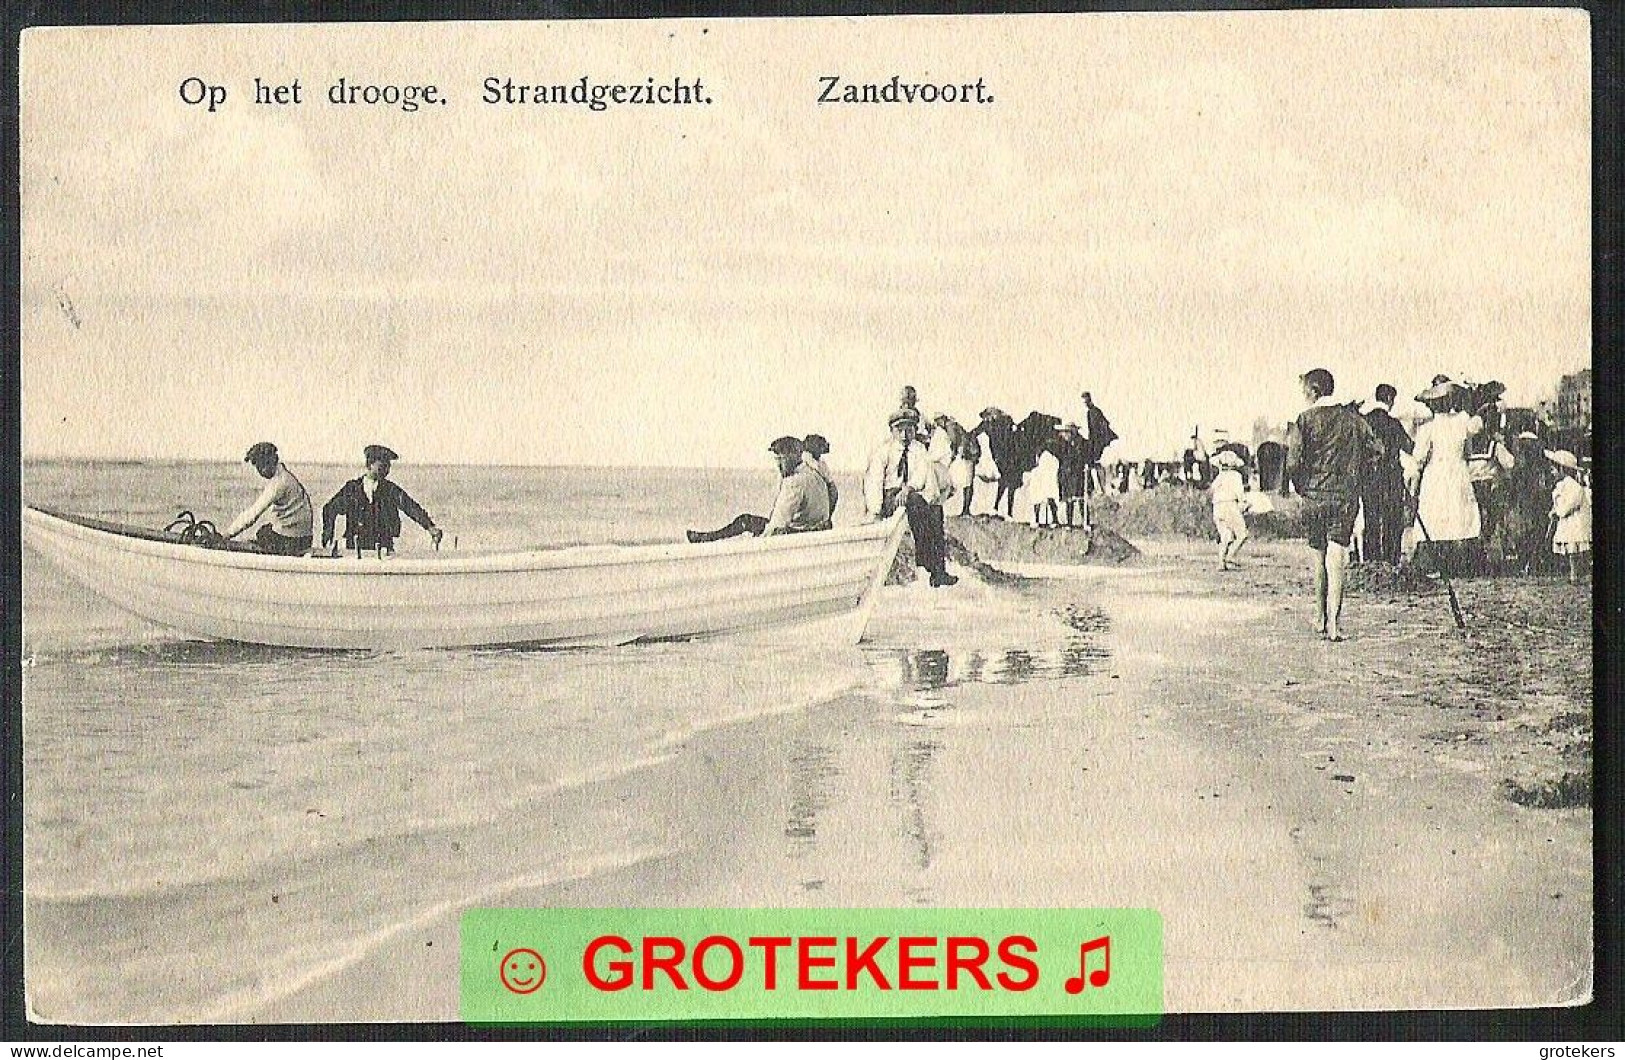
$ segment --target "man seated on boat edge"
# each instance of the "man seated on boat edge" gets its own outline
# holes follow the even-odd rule
[[[345,550],[378,551],[386,555],[393,555],[395,541],[402,531],[402,511],[427,531],[437,548],[444,534],[426,510],[403,489],[388,479],[392,463],[400,457],[393,450],[381,445],[368,445],[364,451],[366,474],[345,483],[324,506],[322,544],[323,549],[335,549],[335,526],[338,516],[345,516]]]
[[[932,588],[956,585],[959,579],[946,570],[947,549],[944,512],[942,505],[946,474],[938,475],[939,464],[931,459],[927,447],[916,439],[920,416],[906,405],[892,413],[888,420],[889,438],[871,454],[864,478],[865,509],[873,520],[887,518],[900,508],[905,511],[914,545],[916,563],[928,572]]]
[[[261,477],[268,480],[254,504],[240,514],[227,528],[223,535],[226,540],[235,539],[269,512],[270,520],[259,528],[254,542],[262,551],[277,555],[305,555],[311,550],[313,538],[313,511],[306,489],[280,459],[277,448],[272,442],[257,442],[246,451],[244,462],[252,465]]]
[[[748,534],[756,536],[809,532],[830,529],[831,496],[828,483],[818,471],[804,462],[804,444],[799,438],[785,436],[774,440],[768,447],[773,454],[781,476],[778,494],[770,517],[742,514],[725,526],[713,531],[686,531],[689,543],[711,542]]]

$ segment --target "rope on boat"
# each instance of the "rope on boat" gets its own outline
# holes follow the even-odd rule
[[[182,510],[165,528],[165,532],[178,532],[182,543],[199,545],[208,548],[221,547],[225,539],[219,532],[215,524],[207,520],[200,520],[189,510]]]

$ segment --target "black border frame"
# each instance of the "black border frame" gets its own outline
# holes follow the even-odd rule
[[[753,5],[736,0],[464,0],[439,5],[420,0],[351,0],[338,6],[310,0],[126,0],[101,6],[82,0],[24,0],[6,6],[4,52],[0,57],[0,215],[5,222],[0,237],[0,500],[0,600],[4,606],[0,659],[0,787],[4,800],[0,865],[5,897],[0,917],[0,1011],[5,1040],[44,1042],[332,1041],[875,1040],[1291,1040],[1490,1040],[1559,1043],[1625,1040],[1625,973],[1621,970],[1622,886],[1621,838],[1625,828],[1620,782],[1621,627],[1625,606],[1618,596],[1623,558],[1613,529],[1625,512],[1621,491],[1620,348],[1625,320],[1622,171],[1625,166],[1625,119],[1620,106],[1625,79],[1625,7],[1598,0],[1564,3],[1553,0],[1449,0],[1332,4],[1291,0],[1239,2],[1184,0],[1056,3],[954,0],[779,0]],[[778,1025],[667,1024],[486,1028],[456,1023],[90,1027],[35,1024],[27,1021],[24,1001],[22,914],[20,239],[19,59],[22,30],[35,26],[560,19],[918,15],[1431,8],[1575,8],[1590,13],[1592,60],[1592,327],[1596,520],[1594,582],[1594,675],[1595,784],[1593,793],[1594,995],[1589,1006],[1552,1009],[1169,1015],[1151,1029],[977,1025],[964,1020],[790,1022]]]

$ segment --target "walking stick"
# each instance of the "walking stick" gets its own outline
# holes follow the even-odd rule
[[[1443,583],[1446,589],[1450,606],[1457,629],[1465,634],[1466,626],[1456,593],[1444,564],[1440,561],[1439,572]],[[1416,524],[1422,534],[1424,541],[1431,545],[1433,541],[1427,530],[1420,513],[1419,498],[1414,498],[1413,503]]]

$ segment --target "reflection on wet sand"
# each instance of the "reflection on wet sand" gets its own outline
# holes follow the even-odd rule
[[[864,653],[882,688],[903,693],[933,692],[969,684],[1017,684],[1035,680],[1089,677],[1102,671],[1110,659],[1110,653],[1095,641],[1093,631],[1071,633],[1056,644],[1042,647],[1016,646],[993,650],[980,648],[911,650],[902,648],[869,648]]]
[[[891,764],[890,798],[901,810],[903,817],[903,830],[910,843],[917,868],[924,870],[932,865],[934,835],[928,824],[925,803],[930,787],[931,764],[935,755],[942,750],[942,744],[930,739],[908,740],[894,752]],[[929,901],[928,896],[915,893],[916,901]]]
[[[830,803],[834,785],[839,782],[843,772],[834,764],[836,749],[824,742],[799,740],[791,745],[788,761],[788,784],[789,790],[784,833],[789,842],[789,854],[792,860],[804,860],[815,849],[818,837],[820,816]],[[818,891],[826,881],[814,873],[804,873],[799,882],[803,891]]]
[[[789,759],[790,796],[784,835],[802,846],[817,836],[817,816],[827,806],[832,782],[839,778],[841,771],[833,765],[834,749],[823,743],[803,743],[798,741],[792,747]]]
[[[915,651],[904,649],[874,650],[866,653],[869,664],[884,689],[900,693],[934,692],[970,684],[1008,685],[1043,679],[1086,677],[1098,672],[1110,655],[1093,645],[1070,644],[1041,650],[1012,648],[997,652],[974,650],[953,653],[938,649]]]
[[[1034,624],[1034,638],[1026,644],[974,644],[916,649],[884,645],[862,647],[871,675],[870,691],[880,702],[880,709],[850,727],[805,732],[787,748],[784,830],[787,857],[798,866],[800,890],[809,893],[843,885],[836,878],[848,832],[862,822],[881,822],[893,863],[902,873],[901,890],[911,904],[932,905],[939,896],[931,874],[946,855],[940,845],[951,830],[939,817],[951,803],[942,787],[946,756],[958,747],[955,731],[993,725],[1027,727],[1035,722],[1022,712],[994,715],[968,703],[955,703],[954,689],[980,685],[1010,686],[1037,681],[1073,681],[1105,676],[1111,670],[1111,654],[1103,643],[1110,624],[1101,611],[1069,606],[1052,613],[1053,622]]]

